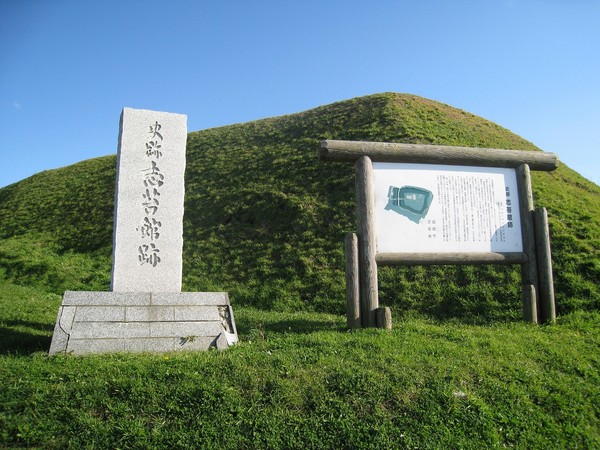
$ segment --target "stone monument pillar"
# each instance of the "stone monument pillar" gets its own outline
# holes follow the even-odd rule
[[[184,199],[184,182],[187,130],[185,115],[124,108],[121,119],[118,154],[113,249],[113,262],[111,290],[117,292],[176,292],[181,291]]]
[[[237,341],[237,332],[227,293],[181,292],[182,266],[185,156],[187,131],[185,115],[126,108],[122,112],[119,138],[115,208],[111,292],[65,292],[58,314],[49,354],[61,353],[150,352],[186,350],[205,350],[213,347],[226,348]]]

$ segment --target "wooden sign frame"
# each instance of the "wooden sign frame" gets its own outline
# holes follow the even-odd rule
[[[357,233],[349,233],[345,242],[346,265],[347,320],[349,328],[373,327],[391,328],[391,313],[389,308],[379,308],[377,271],[378,265],[492,264],[521,264],[523,316],[527,322],[553,322],[555,318],[555,306],[547,212],[544,208],[534,209],[531,182],[530,170],[553,171],[559,166],[558,157],[551,153],[531,151],[374,142],[326,140],[322,141],[319,157],[322,161],[355,162],[357,209]],[[392,162],[483,167],[499,167],[516,169],[523,251],[507,253],[377,253],[375,230],[375,196],[373,180],[373,162]]]

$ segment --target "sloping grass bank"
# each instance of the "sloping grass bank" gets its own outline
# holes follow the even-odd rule
[[[600,444],[600,313],[576,313],[561,318],[556,326],[540,327],[518,322],[478,326],[413,318],[397,322],[392,333],[379,330],[345,331],[343,317],[316,313],[278,313],[238,307],[235,311],[241,344],[222,352],[145,355],[115,355],[48,358],[43,350],[47,349],[60,297],[37,290],[5,284],[0,286],[0,446],[59,448],[562,448],[598,448]]]
[[[190,291],[228,291],[234,306],[247,306],[267,310],[320,312],[343,315],[345,302],[343,245],[345,233],[356,230],[354,172],[352,164],[318,162],[317,153],[322,139],[344,139],[538,150],[532,143],[489,121],[444,104],[407,94],[384,93],[343,101],[295,114],[188,133],[187,143],[183,267],[183,287]],[[81,162],[65,168],[43,172],[0,190],[0,273],[17,285],[36,286],[59,295],[66,290],[108,290],[110,281],[116,159],[114,155]],[[557,309],[559,316],[581,310],[600,312],[600,188],[563,165],[555,173],[533,173],[535,205],[549,209]],[[379,272],[380,301],[402,315],[415,312],[440,319],[452,318],[488,321],[511,321],[521,316],[520,269],[514,266],[449,266],[385,268]]]

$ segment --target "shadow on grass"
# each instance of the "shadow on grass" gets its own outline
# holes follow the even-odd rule
[[[47,352],[50,346],[51,340],[51,334],[53,330],[53,325],[43,323],[15,320],[3,322],[0,328],[0,355],[29,355],[33,353],[42,351]]]
[[[286,334],[306,334],[323,331],[332,331],[347,332],[345,325],[325,319],[321,320],[315,319],[304,319],[270,320],[264,320],[258,321],[254,318],[240,317],[235,317],[238,334],[242,336],[247,335],[254,331]]]

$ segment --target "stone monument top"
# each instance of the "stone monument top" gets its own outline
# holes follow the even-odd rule
[[[115,195],[115,217],[113,241],[113,264],[110,290],[117,292],[177,292],[181,291],[183,230],[185,158],[187,132],[186,115],[125,108],[121,115],[117,164],[117,179]]]

